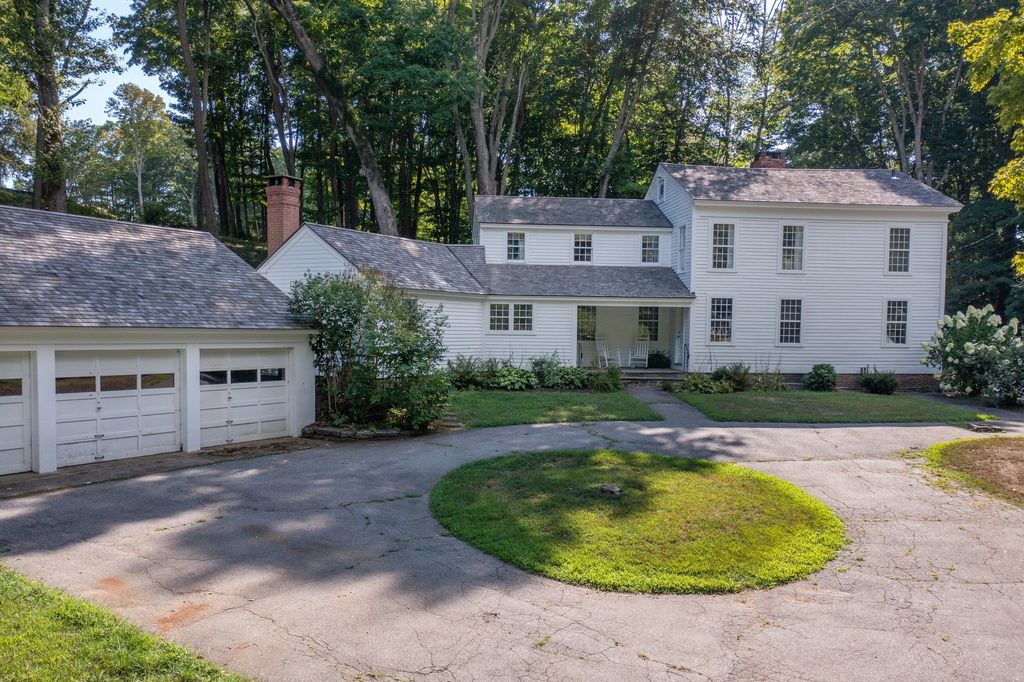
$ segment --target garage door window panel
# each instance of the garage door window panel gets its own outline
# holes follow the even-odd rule
[[[231,378],[230,382],[233,384],[241,384],[256,383],[258,374],[256,369],[241,369],[239,370],[231,370]]]
[[[228,383],[228,374],[227,370],[209,370],[200,373],[200,383],[205,386],[216,385],[223,385]]]
[[[59,377],[56,379],[55,388],[57,394],[94,393],[96,390],[97,377],[93,376],[85,376],[83,377]]]
[[[261,382],[279,382],[285,380],[285,368],[269,368],[267,369],[261,369],[260,374],[261,374],[260,378]]]
[[[106,375],[100,377],[100,392],[127,391],[134,391],[138,390],[138,376],[134,374],[126,374],[122,375]]]
[[[22,380],[19,378],[13,378],[11,379],[0,379],[0,397],[18,397],[22,396]]]
[[[172,373],[155,373],[153,374],[141,374],[141,388],[144,390],[175,388],[175,375]]]

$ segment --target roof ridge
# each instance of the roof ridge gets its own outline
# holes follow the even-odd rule
[[[475,199],[548,199],[571,200],[605,201],[636,202],[648,202],[655,203],[651,200],[642,198],[598,197],[577,197],[546,195],[475,195]]]
[[[171,231],[189,236],[214,237],[210,232],[196,228],[168,226],[137,222],[115,218],[105,218],[97,216],[91,216],[66,212],[58,212],[6,204],[0,204],[0,210],[22,211],[52,218],[59,217],[64,217],[102,223],[112,223],[133,228],[148,228],[163,231]]]

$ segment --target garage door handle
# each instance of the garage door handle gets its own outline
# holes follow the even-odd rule
[[[227,419],[225,423],[229,425],[232,424],[233,424],[233,420],[229,420],[231,419],[228,420]]]
[[[104,436],[104,434],[96,434],[94,437],[97,439],[102,439]]]

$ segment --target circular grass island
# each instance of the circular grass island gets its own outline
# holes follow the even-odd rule
[[[523,569],[560,581],[610,591],[660,593],[732,592],[750,588],[768,588],[809,575],[834,558],[845,541],[844,523],[824,504],[801,489],[778,478],[741,466],[659,455],[602,450],[549,452],[514,455],[470,463],[448,473],[432,490],[429,504],[434,515],[454,536],[483,551]]]

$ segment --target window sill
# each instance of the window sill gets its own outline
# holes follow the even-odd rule
[[[884,271],[882,276],[893,277],[909,277],[913,274],[910,272],[896,272]]]
[[[777,269],[777,274],[788,275],[807,275],[806,270],[803,269],[799,270],[788,270],[781,268]]]
[[[725,274],[734,273],[738,272],[736,268],[724,269],[726,268],[707,268],[706,273],[720,273]]]

